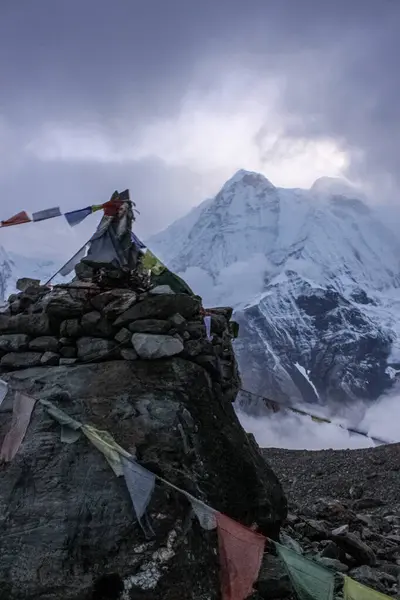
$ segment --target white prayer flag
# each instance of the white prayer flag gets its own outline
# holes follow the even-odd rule
[[[56,217],[61,216],[61,212],[59,207],[55,207],[53,208],[47,209],[33,213],[32,216],[32,220],[35,222],[44,220]]]
[[[206,334],[207,340],[211,341],[213,339],[213,335],[211,333],[211,317],[210,315],[206,315],[205,317],[204,315],[204,322],[206,330]]]
[[[125,480],[138,521],[144,532],[147,538],[149,533],[154,534],[153,530],[148,522],[142,523],[142,519],[150,501],[155,487],[155,475],[137,463],[126,459],[125,457],[121,457],[122,466]]]

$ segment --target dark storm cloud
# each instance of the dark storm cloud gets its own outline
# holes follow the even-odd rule
[[[396,179],[400,170],[399,134],[400,110],[400,77],[397,65],[400,3],[393,0],[340,0],[332,3],[313,0],[228,0],[195,2],[186,0],[34,0],[1,0],[0,5],[0,210],[8,218],[10,207],[36,209],[59,203],[65,210],[102,200],[115,188],[130,186],[140,204],[142,233],[147,234],[166,225],[196,202],[205,174],[189,168],[169,167],[157,160],[97,163],[92,160],[37,161],[26,149],[48,123],[56,122],[77,129],[91,123],[99,124],[112,140],[127,132],[133,136],[143,126],[159,118],[179,114],[184,95],[194,88],[206,92],[218,87],[222,77],[231,72],[247,70],[258,81],[277,76],[280,83],[280,110],[284,116],[285,132],[288,137],[325,138],[330,136],[350,152],[352,172],[377,179],[386,173]],[[262,146],[262,130],[257,141]],[[58,201],[52,202],[55,189]]]

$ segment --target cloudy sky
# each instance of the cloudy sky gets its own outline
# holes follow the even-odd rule
[[[5,219],[21,209],[38,210],[59,204],[64,211],[106,201],[113,190],[129,187],[139,209],[138,232],[143,238],[161,229],[206,197],[213,194],[239,167],[261,171],[277,185],[309,187],[318,176],[343,174],[374,187],[376,202],[395,202],[400,170],[400,71],[398,67],[400,10],[399,0],[278,0],[70,0],[0,0],[0,217]],[[2,242],[7,248],[59,254],[79,244],[96,224],[94,215],[76,231],[69,231],[62,219],[41,225],[26,225],[2,231]]]

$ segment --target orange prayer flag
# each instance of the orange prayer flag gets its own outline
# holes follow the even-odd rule
[[[3,227],[21,224],[31,222],[31,218],[29,216],[26,211],[22,211],[20,212],[9,219],[1,222],[1,226]]]
[[[245,600],[253,591],[253,585],[257,578],[261,565],[266,538],[219,512],[216,517],[217,521],[218,541],[221,575],[221,592],[223,600]]]

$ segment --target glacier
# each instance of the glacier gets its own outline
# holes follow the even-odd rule
[[[240,169],[214,197],[208,199],[163,231],[148,239],[146,243],[170,269],[178,273],[203,299],[205,305],[233,305],[240,328],[240,335],[235,345],[244,388],[273,399],[295,403],[346,404],[359,401],[372,402],[396,383],[400,362],[400,243],[395,235],[382,221],[362,193],[349,183],[338,179],[320,178],[309,190],[277,188],[261,174]]]

